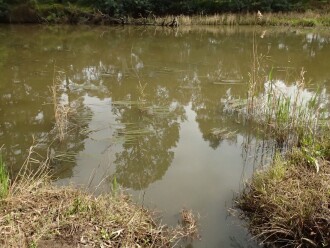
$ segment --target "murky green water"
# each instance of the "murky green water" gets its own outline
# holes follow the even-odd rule
[[[309,88],[315,89],[319,86],[330,87],[330,73],[328,60],[330,56],[330,33],[307,30],[297,32],[289,29],[282,30],[245,27],[223,28],[206,27],[171,29],[136,27],[88,27],[0,26],[0,144],[3,148],[4,157],[13,174],[18,171],[33,140],[44,140],[43,145],[47,148],[47,140],[54,124],[54,117],[50,88],[54,77],[62,87],[61,99],[77,109],[79,128],[72,131],[66,141],[61,144],[52,144],[55,154],[70,153],[72,162],[59,156],[52,164],[60,185],[72,182],[82,185],[100,186],[97,190],[110,190],[113,177],[132,194],[139,203],[161,211],[165,223],[175,225],[178,221],[180,209],[184,207],[192,209],[200,214],[201,241],[192,243],[190,247],[257,247],[237,219],[228,216],[228,210],[232,205],[233,194],[242,188],[242,180],[250,177],[255,167],[254,154],[258,154],[258,162],[266,157],[267,148],[256,142],[253,131],[232,117],[226,116],[222,111],[221,100],[230,89],[231,95],[245,97],[247,88],[248,74],[251,68],[252,54],[253,30],[258,44],[258,53],[263,55],[260,67],[268,73],[273,67],[273,77],[289,83],[298,76],[302,66],[307,71],[305,75]],[[235,134],[223,139],[211,135],[212,128],[224,128]]]

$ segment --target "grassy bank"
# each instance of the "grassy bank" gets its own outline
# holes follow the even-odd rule
[[[78,247],[82,246],[93,247],[171,247],[181,239],[193,233],[196,234],[196,224],[191,212],[186,210],[182,211],[182,225],[175,228],[171,228],[158,224],[151,212],[133,203],[128,196],[120,193],[119,191],[115,194],[107,194],[96,197],[84,191],[69,186],[65,187],[57,187],[52,184],[46,168],[33,172],[22,170],[17,179],[9,180],[3,162],[0,166],[1,193],[0,204],[0,247]]]
[[[320,168],[318,173],[310,166],[308,160],[305,161],[303,152],[299,149],[296,149],[284,158],[278,156],[270,166],[265,170],[256,173],[238,201],[238,207],[243,210],[248,220],[250,230],[253,235],[263,244],[279,247],[329,247],[330,243],[329,225],[330,207],[329,209],[330,197],[330,165],[329,158],[319,157]],[[330,146],[323,147],[329,151]]]
[[[22,23],[75,24],[109,24],[132,25],[174,26],[181,25],[185,26],[190,25],[253,25],[284,26],[314,27],[323,26],[330,26],[330,12],[318,10],[301,12],[274,13],[268,12],[258,16],[257,12],[243,13],[228,13],[205,15],[178,15],[158,16],[150,13],[134,17],[134,18],[129,15],[123,14],[110,15],[95,8],[72,4],[37,4],[27,3],[23,4],[9,5],[7,11],[4,11],[0,21],[12,23]]]

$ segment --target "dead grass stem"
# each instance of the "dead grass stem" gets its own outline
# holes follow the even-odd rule
[[[60,96],[61,92],[60,83],[60,77],[59,72],[56,72],[56,67],[54,66],[53,84],[50,88],[52,95],[52,102],[54,109],[54,113],[55,123],[54,128],[56,135],[60,142],[64,141],[69,131],[70,123],[71,125],[70,118],[71,118],[77,114],[75,109],[68,104],[61,100]]]

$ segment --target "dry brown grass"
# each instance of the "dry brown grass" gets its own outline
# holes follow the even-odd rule
[[[256,173],[248,186],[238,201],[238,207],[243,210],[245,215],[249,221],[249,227],[252,233],[262,244],[271,245],[276,245],[280,247],[329,247],[330,243],[330,180],[330,163],[324,160],[321,163],[319,174],[310,166],[301,159],[301,151],[296,150],[286,162],[278,157],[276,158],[274,163],[267,170]]]
[[[60,87],[55,81],[51,87],[52,97],[52,98],[54,109],[55,124],[54,127],[55,131],[57,134],[57,138],[62,142],[65,138],[68,132],[70,122],[69,121],[69,117],[74,115],[75,114],[75,110],[67,104],[61,102],[58,95],[60,90]]]
[[[127,195],[119,194],[115,196],[103,195],[95,197],[85,192],[69,187],[59,188],[52,185],[48,177],[41,177],[32,181],[29,187],[24,184],[17,184],[12,188],[9,196],[4,199],[0,200],[0,243],[1,247],[30,247],[34,245],[38,247],[45,247],[60,243],[69,247],[76,247],[80,246],[97,247],[169,247],[182,238],[190,235],[198,230],[184,227],[171,228],[156,224],[152,217],[151,212],[132,203]],[[194,218],[189,215],[189,222]]]
[[[190,234],[186,236],[188,236],[194,238],[199,238],[198,227],[197,219],[195,215],[193,214],[192,210],[186,209],[185,208],[181,210],[181,224],[183,229],[183,233]]]
[[[286,13],[262,13],[262,18],[256,13],[248,13],[244,14],[240,13],[237,14],[233,13],[228,13],[209,15],[198,15],[188,16],[182,15],[176,16],[178,21],[179,25],[187,26],[192,25],[253,25],[284,26],[306,26],[310,27],[321,26],[330,26],[330,17],[329,13],[324,13],[312,11],[308,11],[303,13],[294,12]],[[144,22],[154,25],[165,25],[170,23],[176,17],[172,16],[168,16],[164,17],[158,17],[154,19],[148,19]],[[130,23],[135,24],[134,20],[131,20]]]
[[[52,85],[49,87],[51,95],[50,99],[50,103],[53,107],[54,121],[53,129],[49,133],[47,138],[48,140],[48,144],[51,145],[61,143],[63,144],[71,139],[80,135],[83,136],[92,131],[86,129],[87,126],[92,116],[90,109],[82,104],[81,97],[73,98],[69,97],[70,91],[69,87],[64,71],[60,70],[62,69],[54,66],[54,70],[53,79]],[[61,155],[55,154],[56,158],[60,159]],[[61,156],[66,158],[71,159],[66,156]],[[70,151],[69,153],[65,155],[69,155]]]

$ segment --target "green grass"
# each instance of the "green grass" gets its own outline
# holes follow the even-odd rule
[[[0,155],[0,199],[6,197],[8,194],[10,181],[9,179],[9,175],[6,168],[5,163],[3,162],[1,154]]]

